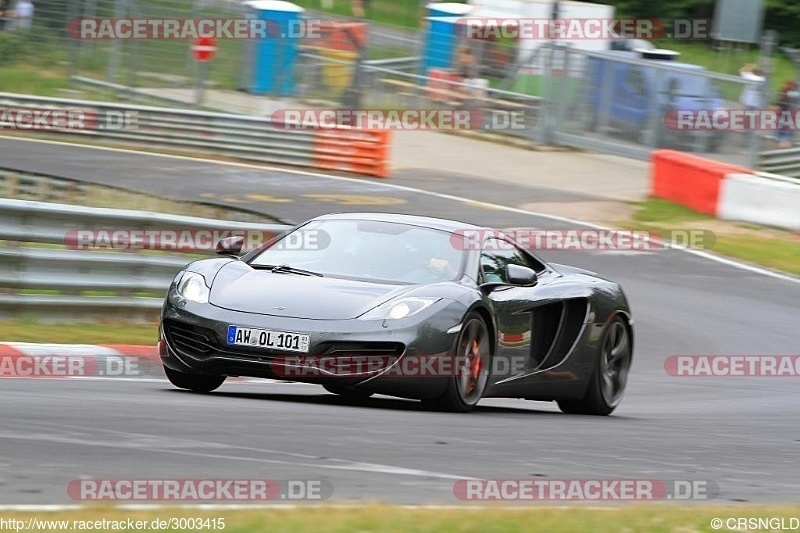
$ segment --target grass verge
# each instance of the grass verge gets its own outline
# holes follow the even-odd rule
[[[139,511],[99,507],[66,512],[2,512],[0,517],[22,520],[39,519],[40,531],[60,531],[55,522],[49,527],[42,520],[66,521],[69,526],[77,530],[75,520],[142,521],[181,519],[223,519],[225,533],[244,533],[268,531],[274,533],[311,531],[404,533],[410,531],[423,533],[446,532],[460,533],[571,532],[591,531],[595,533],[627,531],[674,532],[686,533],[735,530],[725,526],[729,518],[755,518],[781,520],[788,526],[800,515],[800,506],[714,506],[634,505],[604,509],[571,507],[561,509],[521,507],[512,509],[491,507],[454,509],[432,509],[406,508],[378,505],[367,505],[360,507],[309,507],[261,510],[226,510],[158,509]],[[712,519],[721,519],[724,527],[712,528]],[[177,527],[168,531],[187,531],[191,529]]]
[[[715,234],[716,241],[709,251],[759,265],[800,276],[800,235],[787,231],[738,222],[723,221],[697,213],[681,205],[658,199],[651,199],[636,205],[637,209],[628,221],[615,221],[615,225],[630,229],[652,231],[689,230],[710,230]]]
[[[0,342],[24,342],[47,343],[80,344],[112,344],[155,345],[158,339],[158,328],[156,324],[139,324],[123,322],[74,323],[66,324],[41,322],[33,318],[4,321],[0,321]]]

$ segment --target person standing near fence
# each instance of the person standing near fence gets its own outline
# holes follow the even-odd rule
[[[361,19],[365,19],[367,14],[366,15],[366,11],[369,7],[369,0],[351,0],[351,11],[354,17]]]
[[[460,88],[461,91],[468,100],[472,91],[470,86],[474,79],[478,74],[478,61],[469,44],[463,44],[457,49],[454,61],[453,66],[459,77],[461,85]]]
[[[0,0],[0,30],[4,30],[6,20],[5,20],[8,15],[7,10],[7,4],[6,0]]]
[[[799,95],[798,87],[795,81],[791,80],[784,83],[779,91],[778,100],[776,104],[779,113],[791,113],[796,109]],[[794,121],[792,120],[790,125],[785,119],[778,122],[782,125],[776,134],[779,148],[792,148],[793,126]]]
[[[477,59],[473,53],[469,44],[463,44],[457,49],[454,65],[456,71],[465,81],[477,76],[478,68],[478,64]]]
[[[16,4],[10,14],[10,19],[8,19],[9,15],[6,15],[8,20],[5,26],[9,29],[27,31],[31,29],[35,9],[32,0],[17,0]]]
[[[766,79],[762,71],[754,64],[744,65],[740,70],[740,76],[747,81],[758,82],[758,84],[754,83],[745,85],[740,97],[740,103],[748,110],[756,110],[763,106],[762,97],[761,85]]]
[[[740,102],[747,111],[755,111],[763,108],[765,104],[763,96],[763,84],[766,80],[766,78],[761,70],[754,64],[749,64],[742,67],[739,72],[741,77],[745,80],[751,82],[759,82],[746,84],[740,96]],[[744,136],[744,145],[747,146],[755,140],[757,132],[753,131]]]

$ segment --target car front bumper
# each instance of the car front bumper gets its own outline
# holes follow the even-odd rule
[[[163,305],[160,332],[159,352],[164,366],[178,372],[265,378],[323,384],[328,383],[372,392],[412,398],[433,398],[443,393],[448,377],[438,372],[424,372],[425,368],[444,368],[448,365],[430,365],[431,360],[450,358],[466,308],[462,304],[448,300],[442,300],[422,313],[402,320],[316,320],[245,313],[187,301],[171,292]],[[309,334],[309,354],[227,345],[227,333],[229,325]]]

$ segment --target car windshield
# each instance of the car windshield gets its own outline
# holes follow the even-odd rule
[[[456,279],[462,275],[464,252],[452,244],[450,232],[393,222],[356,220],[324,220],[311,222],[284,236],[249,262],[255,268],[290,267],[333,277],[341,277],[383,282],[415,284],[432,283]]]

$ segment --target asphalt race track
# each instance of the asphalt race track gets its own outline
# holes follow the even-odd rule
[[[391,503],[456,503],[452,484],[460,478],[638,478],[672,480],[711,480],[720,487],[719,501],[797,502],[800,497],[800,391],[797,378],[685,378],[668,376],[662,366],[669,355],[799,355],[800,282],[773,277],[677,250],[646,253],[546,252],[544,259],[582,266],[623,283],[636,317],[634,366],[625,400],[612,417],[604,418],[562,415],[554,405],[516,400],[486,400],[476,412],[465,415],[423,411],[417,402],[380,397],[353,404],[327,393],[318,386],[264,382],[226,384],[216,393],[204,396],[175,390],[163,379],[3,380],[0,384],[0,502],[25,504],[68,503],[67,482],[81,477],[150,479],[209,478],[330,479],[335,501],[382,500]],[[545,195],[552,201],[572,201],[569,195],[557,191],[507,187],[438,174],[380,181],[336,178],[88,148],[0,139],[0,164],[183,199],[233,205],[294,222],[329,211],[392,211],[439,216],[501,227],[571,228],[576,226],[531,214],[388,185],[415,187],[512,207]]]

